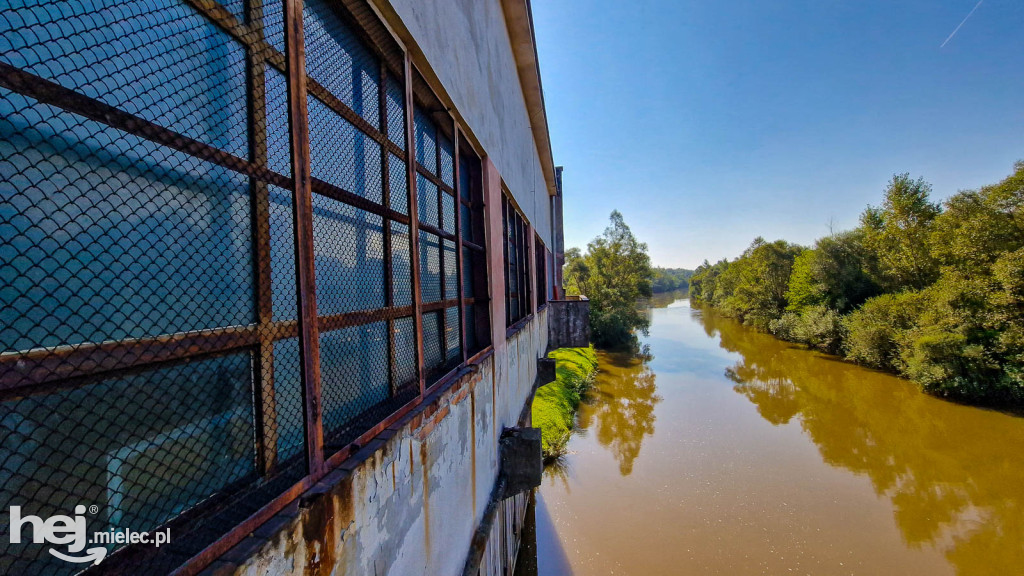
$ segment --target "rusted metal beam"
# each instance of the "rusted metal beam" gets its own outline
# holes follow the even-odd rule
[[[275,468],[277,460],[277,412],[274,383],[274,340],[268,337],[273,319],[272,298],[269,186],[256,178],[250,181],[252,202],[253,254],[259,344],[256,353],[253,386],[256,459],[258,473],[263,476]],[[247,64],[249,143],[250,163],[259,168],[267,167],[267,148],[265,64],[261,56],[250,47],[246,51]],[[247,4],[247,17],[252,33],[261,38],[263,33],[263,11],[262,0],[249,0]]]
[[[287,74],[287,66],[286,57],[265,41],[263,33],[255,30],[256,22],[262,30],[262,20],[251,20],[249,25],[241,23],[227,10],[215,0],[183,0],[247,48],[260,54],[273,66],[283,73]],[[385,130],[378,130],[313,78],[307,76],[307,91],[379,144],[398,155],[402,153],[401,149],[388,140]],[[371,44],[367,44],[377,55],[383,59],[383,53]]]
[[[485,252],[485,247],[463,239],[462,242],[463,247],[468,248],[474,251],[481,252]]]
[[[33,349],[24,351],[0,353],[0,395],[7,396],[14,391],[18,394],[30,393],[29,389],[51,382],[102,374],[108,372],[138,367],[154,363],[181,360],[196,356],[214,354],[253,346],[259,342],[258,325],[244,325],[194,331],[151,337],[92,343],[82,343]],[[289,333],[287,325],[281,324],[274,327],[273,338],[287,337]]]
[[[412,290],[416,339],[416,351],[417,373],[421,398],[425,391],[425,360],[423,336],[422,299],[422,291],[420,282],[419,253],[419,226],[415,171],[416,164],[413,107],[412,65],[410,55],[406,52],[404,56],[403,77],[404,82],[406,158],[408,202],[410,221],[410,245],[412,254],[410,260],[412,271]]]
[[[373,310],[348,312],[330,316],[323,316],[318,319],[319,331],[324,332],[368,324],[376,322],[387,321],[410,316],[415,312],[412,306],[404,306],[402,307],[390,307]]]
[[[420,222],[418,225],[420,230],[428,232],[437,236],[441,238],[450,240],[454,242],[456,235],[445,231],[442,229],[426,223]]]
[[[456,185],[455,219],[456,223],[456,272],[458,291],[459,309],[459,327],[460,345],[463,363],[467,360],[468,356],[466,331],[464,281],[463,233],[461,194],[460,165],[460,133],[458,124],[453,117],[453,147],[454,153],[453,180]]]
[[[311,77],[306,77],[308,93],[318,99],[329,108],[379,144],[389,150],[401,152],[400,148],[391,143],[386,136],[374,127],[360,115],[349,107],[326,88]]]
[[[410,223],[410,217],[384,206],[356,194],[334,185],[315,178],[311,178],[311,188],[314,192],[368,212],[381,216],[382,218],[394,220],[406,225]]]
[[[443,299],[434,302],[424,303],[422,306],[422,312],[427,313],[432,312],[459,305],[460,301],[457,299]]]
[[[394,307],[394,287],[392,241],[391,232],[392,222],[386,219],[383,223],[383,252],[385,295],[385,307]],[[387,344],[388,384],[389,391],[392,397],[396,394],[396,376],[397,369],[396,346],[396,337],[393,319],[388,318],[387,323],[388,340]],[[388,71],[386,65],[382,59],[380,69],[380,77],[378,93],[378,108],[380,129],[383,134],[388,134],[387,94],[388,82]],[[390,153],[386,147],[381,147],[382,204],[386,208],[391,209],[390,188]]]
[[[447,332],[448,326],[446,309],[439,314],[440,326],[439,336],[442,360],[441,365],[447,364],[448,360]],[[439,252],[439,272],[440,296],[443,301],[447,296],[446,287],[446,272],[445,259],[446,253],[444,240],[439,240],[438,244]],[[434,166],[437,175],[441,173],[441,135],[435,123],[434,130],[435,151]],[[436,196],[436,206],[440,228],[444,230],[446,223],[444,215],[443,198],[444,192],[439,190]]]
[[[455,188],[447,184],[438,176],[417,162],[416,164],[417,168],[417,173],[424,176],[428,180],[437,186],[442,190],[449,193],[451,195],[455,195]],[[440,169],[438,166],[438,173],[440,173]]]
[[[73,91],[51,81],[14,67],[0,60],[0,86],[42,102],[136,136],[168,147],[234,171],[264,180],[269,183],[284,187],[290,186],[291,179],[264,168],[259,168],[238,157],[122,111],[116,108]]]
[[[323,475],[323,432],[319,340],[315,284],[311,166],[307,103],[302,0],[285,0],[284,24],[286,45],[289,124],[291,143],[291,161],[294,178],[294,237],[299,319],[299,350],[304,412],[306,458],[309,475],[317,479]]]
[[[254,513],[238,524],[232,527],[226,534],[186,561],[169,575],[171,576],[195,576],[201,572],[215,560],[247,537],[261,525],[266,522],[311,488],[318,480],[308,476],[287,489],[265,506]]]

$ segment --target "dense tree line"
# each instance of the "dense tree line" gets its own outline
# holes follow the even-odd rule
[[[677,268],[664,268],[656,267],[653,269],[652,288],[652,293],[661,293],[670,292],[678,290],[687,290],[689,286],[689,279],[693,274],[693,270]]]
[[[995,405],[1024,405],[1024,162],[1017,162],[1011,175],[997,184],[958,193],[940,204],[930,201],[931,186],[906,174],[892,177],[881,206],[866,208],[856,229],[820,238],[811,247],[757,238],[739,258],[700,265],[690,280],[690,296],[693,303],[710,305],[757,328],[872,367],[898,373],[919,383],[925,390],[948,397]]]
[[[649,326],[649,320],[637,304],[640,299],[652,295],[651,281],[653,274],[646,245],[636,238],[618,211],[612,211],[610,218],[610,224],[601,235],[590,242],[585,253],[576,248],[569,249],[565,254],[564,283],[567,295],[585,295],[590,301],[591,341],[599,347],[608,348],[637,347],[636,330],[645,333]]]

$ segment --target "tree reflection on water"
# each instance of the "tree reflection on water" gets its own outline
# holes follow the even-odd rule
[[[961,574],[1019,573],[1024,565],[1024,418],[955,404],[920,393],[911,383],[789,345],[708,311],[694,310],[709,336],[718,335],[721,347],[742,356],[726,373],[737,391],[751,401],[764,419],[777,426],[795,419],[828,464],[869,477],[877,494],[891,500],[896,522],[908,546],[939,548]]]
[[[603,352],[599,353],[599,372],[592,390],[588,393],[581,406],[577,421],[578,427],[594,435],[599,444],[610,451],[618,462],[620,474],[627,476],[632,472],[634,461],[639,455],[644,438],[654,433],[655,416],[654,411],[656,404],[662,400],[656,393],[655,374],[648,366],[649,355],[639,355],[623,352]]]

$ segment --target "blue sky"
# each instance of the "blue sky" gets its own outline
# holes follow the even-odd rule
[[[944,47],[939,47],[976,4],[977,0],[833,0],[775,1],[771,0],[637,1],[536,0],[532,4],[555,162],[564,166],[566,246],[582,246],[605,228],[610,211],[618,208],[638,236],[648,243],[655,265],[687,267],[739,254],[756,235],[808,244],[829,231],[853,227],[865,205],[879,203],[887,181],[897,171],[923,177],[933,185],[936,198],[997,181],[1011,172],[1013,161],[1024,158],[1024,0],[985,0]]]

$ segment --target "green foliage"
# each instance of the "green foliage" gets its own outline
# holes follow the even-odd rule
[[[690,279],[691,302],[712,306],[783,338],[829,352],[842,352],[851,361],[902,374],[934,394],[973,402],[1000,405],[1024,405],[1024,162],[1017,162],[1013,174],[997,184],[955,194],[940,206],[929,201],[930,185],[905,174],[894,176],[885,192],[883,206],[869,208],[862,214],[859,228],[820,239],[808,250],[780,241],[769,244],[758,238],[739,258],[710,265],[705,260]],[[788,274],[783,286],[779,275]]]
[[[724,259],[712,265],[706,260],[695,270],[689,281],[690,286],[689,295],[691,302],[698,304],[705,304],[712,305],[714,302],[717,282],[717,278],[728,268],[729,262]]]
[[[591,346],[587,348],[566,348],[555,350],[549,353],[548,357],[556,360],[556,380],[539,388],[535,396],[531,410],[533,425],[541,429],[542,437],[542,448],[545,459],[551,459],[563,454],[574,424],[574,418],[583,394],[591,385],[597,369],[597,357],[595,349]]]
[[[652,296],[651,280],[653,272],[647,252],[647,245],[637,240],[619,212],[613,211],[610,217],[611,223],[604,233],[589,243],[585,255],[576,248],[567,252],[564,275],[567,294],[582,294],[589,298],[592,341],[600,347],[627,347],[636,345],[635,331],[646,333],[650,321],[637,305],[640,298]]]
[[[801,343],[824,352],[833,354],[840,353],[844,330],[841,316],[838,312],[823,305],[812,305],[804,308],[799,313],[790,311],[783,313],[781,317],[772,320],[769,325],[770,331],[778,337],[786,340]]]
[[[911,180],[907,173],[893,176],[885,193],[885,199],[881,208],[869,207],[861,216],[861,227],[863,231],[865,247],[879,260],[878,281],[889,293],[907,289],[921,289],[935,280],[938,272],[937,262],[930,251],[929,239],[934,221],[940,212],[940,207],[929,200],[931,186],[922,179]]]
[[[794,260],[803,249],[781,240],[769,243],[758,237],[738,259],[727,263],[721,262],[712,267],[702,264],[691,279],[691,286],[697,286],[697,293],[691,287],[691,299],[698,303],[707,303],[746,323],[762,329],[767,329],[771,320],[779,317],[786,306],[786,294]]]
[[[872,367],[899,372],[903,365],[900,355],[901,349],[905,347],[908,340],[908,331],[913,328],[915,321],[921,310],[923,299],[920,293],[911,291],[897,294],[884,294],[868,300],[858,309],[843,319],[846,336],[844,343],[846,358]]]
[[[689,286],[689,279],[695,271],[686,269],[658,268],[653,269],[654,275],[652,281],[652,293],[659,293],[669,292],[677,290],[687,290]]]
[[[793,312],[798,312],[808,307],[823,304],[825,300],[824,295],[824,288],[817,280],[815,270],[816,251],[811,248],[800,253],[794,260],[786,294],[787,304],[786,310]]]

